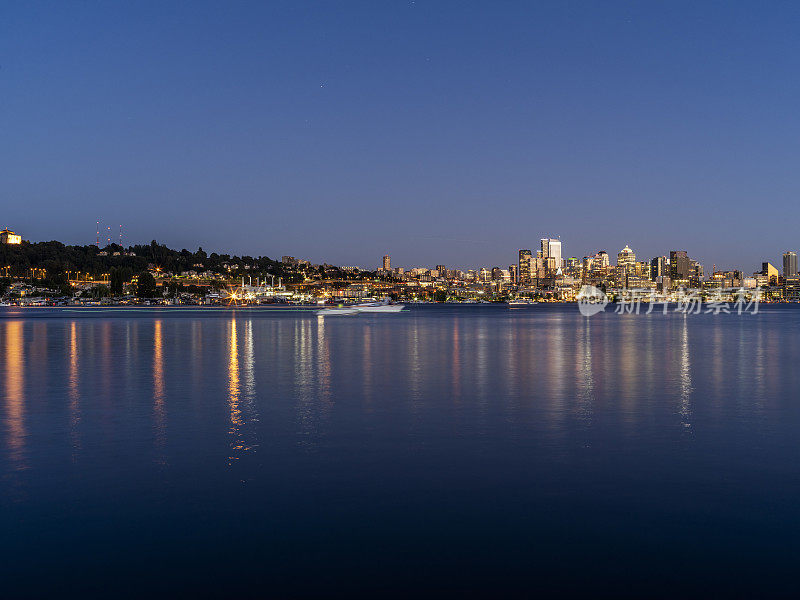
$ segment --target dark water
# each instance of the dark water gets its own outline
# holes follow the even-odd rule
[[[579,592],[596,596],[750,596],[794,593],[800,548],[800,308],[764,307],[758,315],[579,315],[575,306],[552,306],[512,311],[498,306],[417,308],[405,314],[318,318],[311,313],[173,310],[0,310],[0,585],[2,597],[49,594],[252,597],[386,595],[415,592],[489,595]]]

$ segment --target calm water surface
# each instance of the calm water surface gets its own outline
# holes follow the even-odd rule
[[[768,306],[755,315],[580,315],[574,305],[514,310],[493,306],[417,307],[404,314],[322,318],[310,313],[259,310],[111,309],[0,309],[0,588],[2,597],[51,594],[118,595],[330,596],[374,592],[402,594],[416,590],[530,594],[538,591],[667,596],[793,594],[800,555],[800,308]]]

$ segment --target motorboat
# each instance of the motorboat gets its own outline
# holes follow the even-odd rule
[[[511,300],[507,302],[508,308],[512,309],[517,308],[524,308],[532,306],[537,304],[534,300],[526,299],[514,299],[516,300]]]
[[[332,306],[315,311],[317,315],[329,316],[348,315],[356,315],[359,311],[354,308],[350,306]]]
[[[401,312],[406,306],[402,304],[395,304],[391,302],[390,298],[386,297],[380,301],[363,303],[352,305],[358,312],[373,313],[394,313]]]
[[[402,311],[406,306],[402,304],[395,304],[391,302],[390,298],[387,297],[380,301],[330,307],[316,311],[316,315],[352,315],[360,313],[397,313]]]

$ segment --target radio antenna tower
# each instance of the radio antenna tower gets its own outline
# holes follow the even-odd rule
[[[111,228],[109,225],[107,228],[107,245],[110,245],[111,243]]]
[[[99,219],[96,223],[97,228],[96,233],[96,245],[99,249],[99,226],[100,224]]]
[[[122,249],[123,246],[123,227],[121,223],[119,226],[119,244]]]

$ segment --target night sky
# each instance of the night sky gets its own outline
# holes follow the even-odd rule
[[[766,259],[778,265],[782,251],[800,248],[797,201],[800,196],[800,4],[787,2],[416,2],[5,2],[0,5],[0,222],[30,239],[93,244],[97,218],[116,230],[124,223],[127,243],[158,240],[172,246],[278,257],[288,254],[319,262],[375,267],[387,252],[395,265],[504,266],[516,261],[517,248],[535,248],[542,236],[562,237],[565,256],[581,256],[604,248],[614,255],[628,243],[642,259],[683,248],[706,264],[754,271]]]

